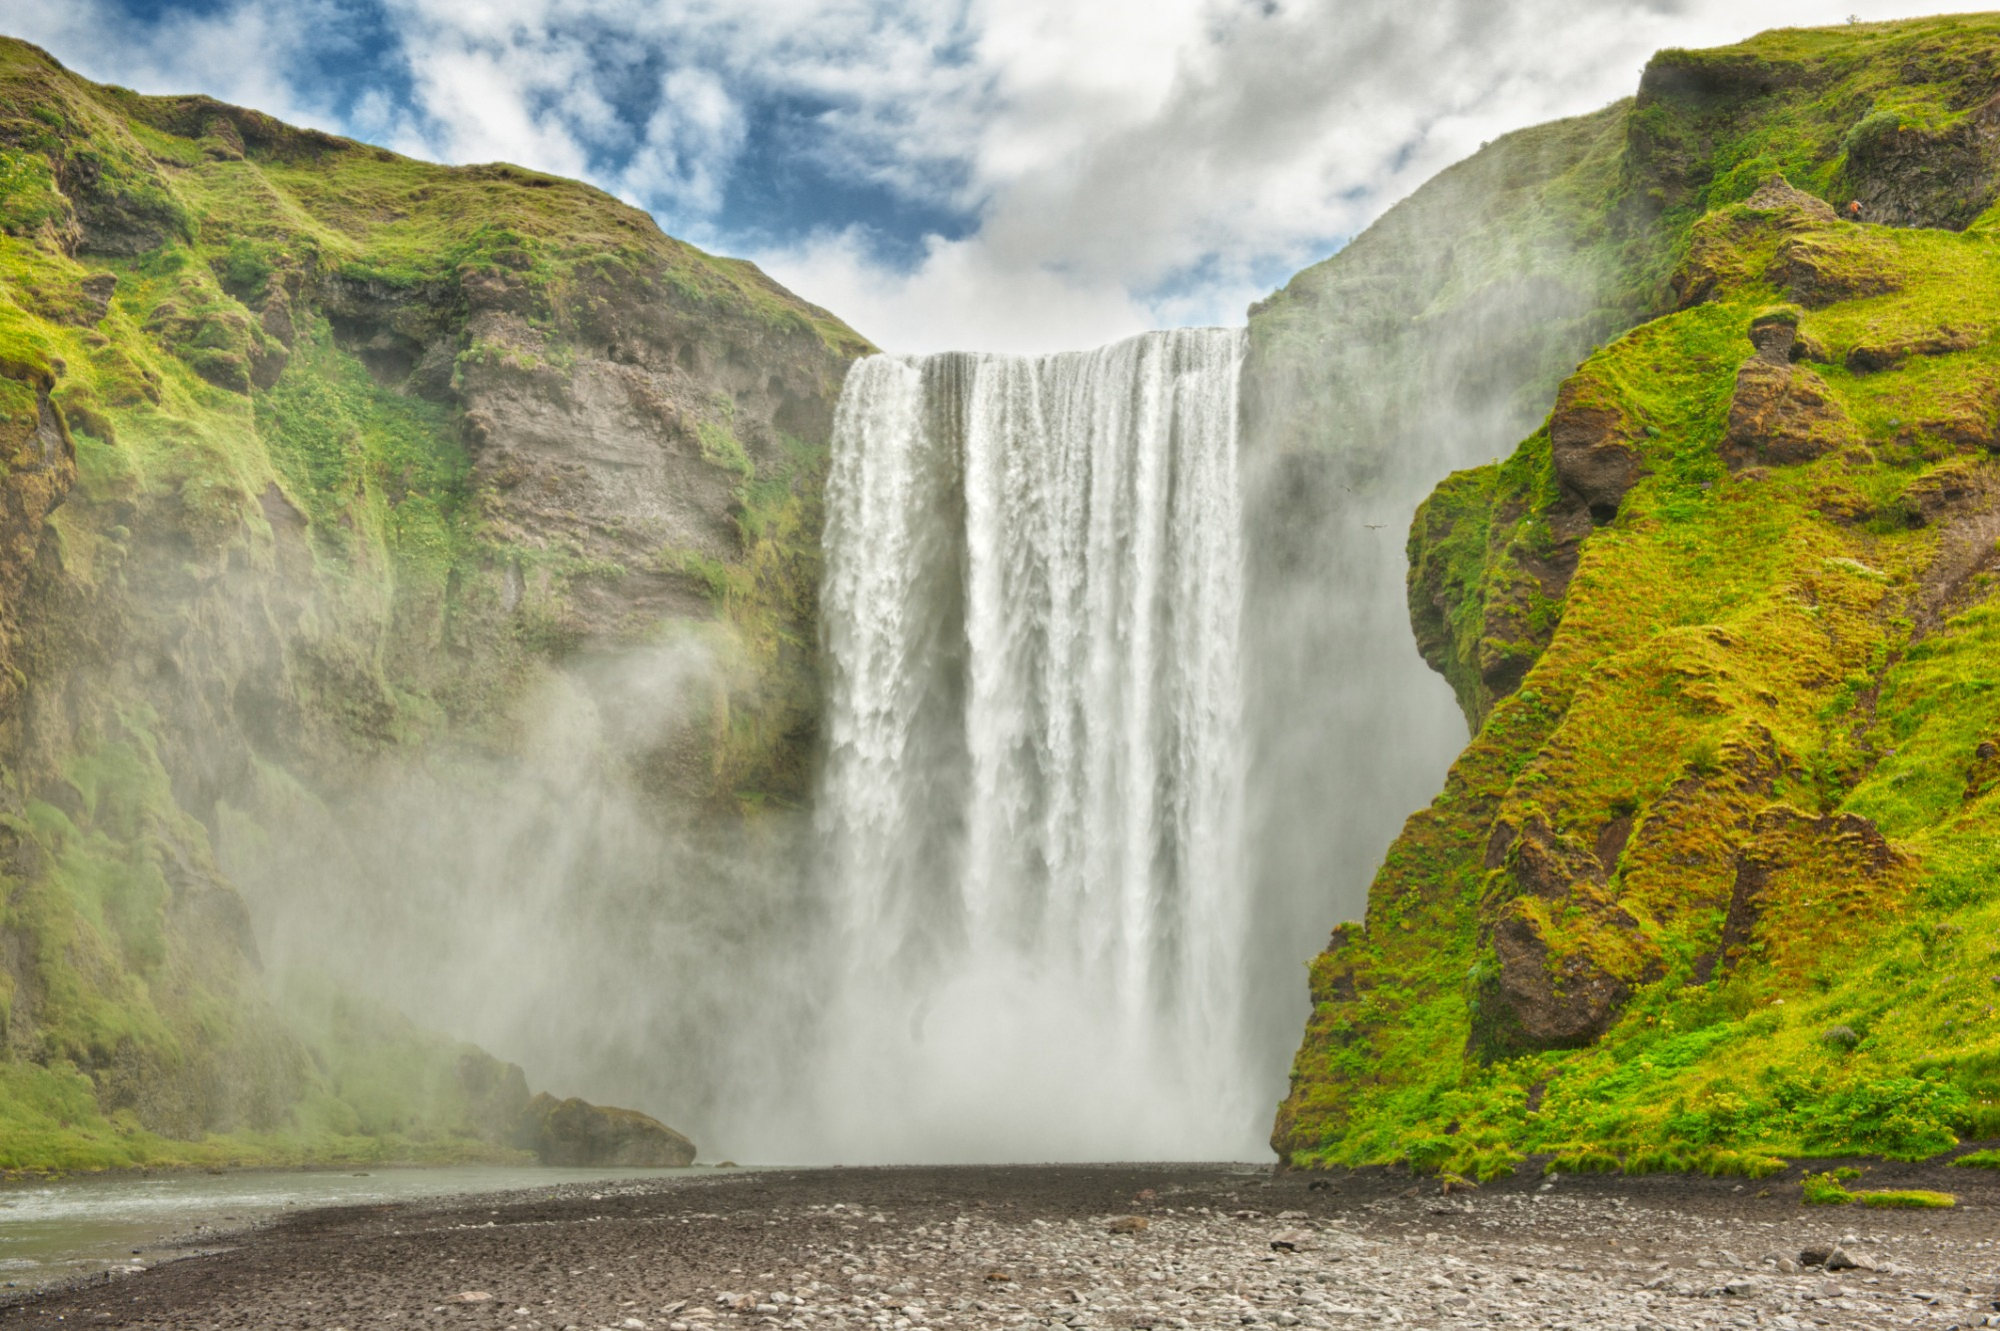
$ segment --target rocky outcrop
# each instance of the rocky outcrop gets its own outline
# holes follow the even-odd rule
[[[1848,369],[1858,374],[1874,373],[1895,368],[1910,358],[1948,355],[1973,349],[1986,340],[1985,330],[1977,328],[1944,326],[1930,329],[1913,330],[1885,339],[1866,339],[1856,342],[1848,351],[1845,362]]]
[[[1448,479],[1419,507],[1409,535],[1407,591],[1410,623],[1422,658],[1451,682],[1469,726],[1477,730],[1496,702],[1514,692],[1547,645],[1558,620],[1556,612],[1576,570],[1582,545],[1595,526],[1592,514],[1581,502],[1569,502],[1530,523],[1526,505],[1517,501],[1493,504],[1488,487],[1470,473]],[[1474,582],[1486,588],[1476,617],[1459,613]]]
[[[1844,136],[1846,180],[1867,221],[1898,226],[1916,226],[1963,230],[1981,214],[2000,186],[2000,93],[1962,111],[1939,118],[1943,123],[1930,123],[1897,110],[1874,111],[1857,121]]]
[[[1631,996],[1634,983],[1608,969],[1593,942],[1606,931],[1618,931],[1636,946],[1638,923],[1608,892],[1608,870],[1593,850],[1570,836],[1559,835],[1537,810],[1517,824],[1504,820],[1496,825],[1486,860],[1506,883],[1489,932],[1493,963],[1478,1000],[1480,1016],[1469,1040],[1476,1051],[1570,1048],[1588,1044],[1609,1028]],[[1658,969],[1650,957],[1642,964],[1647,975]]]
[[[1818,374],[1803,366],[1775,364],[1761,355],[1742,363],[1730,401],[1726,432],[1721,445],[1721,457],[1732,471],[1755,465],[1794,465],[1808,462],[1859,441],[1859,432]]]
[[[1612,398],[1586,375],[1576,375],[1563,382],[1548,426],[1552,463],[1564,494],[1587,509],[1596,525],[1612,522],[1624,497],[1644,472],[1640,454],[1634,443],[1638,431]]]
[[[1822,223],[1833,223],[1832,217],[1821,219],[1815,214],[1811,219],[1820,226],[1808,234],[1788,237],[1778,245],[1764,275],[1792,301],[1813,310],[1839,302],[1888,294],[1903,287],[1903,279],[1890,252],[1864,232],[1842,228],[1829,232]]]
[[[21,690],[21,677],[14,658],[22,594],[45,535],[44,524],[68,495],[76,476],[75,448],[62,414],[50,399],[56,380],[50,368],[29,362],[0,360],[0,467],[0,603],[0,716],[14,704]]]
[[[1704,218],[1692,231],[1688,249],[1668,281],[1677,308],[1688,308],[1710,300],[1723,286],[1736,286],[1751,278],[1763,247],[1746,247],[1744,241],[1752,235],[1778,238],[1777,259],[1768,275],[1774,284],[1784,287],[1804,279],[1793,276],[1787,255],[1816,253],[1798,246],[1800,236],[1816,237],[1838,218],[1825,201],[1794,188],[1780,176],[1765,180],[1739,208]]]
[[[695,1162],[696,1146],[675,1130],[638,1111],[596,1106],[576,1098],[561,1100],[541,1093],[526,1107],[515,1137],[516,1144],[535,1153],[542,1164],[554,1166],[656,1168],[685,1167]]]

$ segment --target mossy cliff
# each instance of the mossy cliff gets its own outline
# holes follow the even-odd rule
[[[1661,53],[1632,101],[1603,113],[1605,168],[1548,204],[1600,220],[1603,286],[1631,325],[1545,392],[1546,421],[1507,460],[1451,476],[1419,510],[1409,536],[1409,607],[1425,657],[1451,681],[1476,732],[1434,803],[1410,819],[1374,880],[1364,922],[1342,926],[1312,969],[1313,1011],[1273,1143],[1294,1166],[1392,1160],[1486,1176],[1547,1152],[1574,1168],[1772,1170],[1783,1155],[1869,1152],[1921,1158],[2000,1131],[2000,834],[2000,638],[1991,595],[2000,556],[2000,399],[1999,18],[1977,17],[1772,33],[1723,51]]]
[[[7,469],[0,553],[0,1167],[469,1150],[500,1136],[482,1105],[527,1094],[500,1064],[328,992],[269,993],[242,898],[217,864],[223,825],[288,835],[269,793],[316,800],[426,752],[506,753],[521,730],[514,703],[565,661],[684,637],[703,651],[677,724],[638,743],[632,780],[668,803],[730,821],[803,794],[818,691],[813,655],[819,484],[838,382],[863,340],[742,262],[711,257],[661,234],[645,215],[582,185],[505,166],[439,168],[200,98],[150,98],[80,80],[33,46],[0,40],[0,443]]]

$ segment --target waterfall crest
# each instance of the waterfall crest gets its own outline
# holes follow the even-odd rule
[[[840,958],[830,982],[817,1104],[828,1149],[851,1161],[1241,1156],[1259,1150],[1264,1109],[1241,1065],[1245,906],[1241,847],[1244,771],[1240,647],[1244,573],[1237,470],[1237,386],[1245,335],[1214,329],[1152,333],[1094,351],[1029,358],[966,354],[870,357],[851,368],[838,408],[828,489],[822,616],[829,675],[826,758],[817,815]]]

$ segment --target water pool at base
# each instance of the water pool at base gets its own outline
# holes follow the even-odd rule
[[[526,1166],[481,1166],[444,1168],[381,1167],[364,1170],[320,1170],[129,1174],[0,1185],[0,1293],[15,1292],[133,1264],[151,1264],[205,1249],[229,1246],[228,1234],[290,1212],[317,1208],[548,1189],[572,1184],[713,1174],[711,1169],[593,1169]]]

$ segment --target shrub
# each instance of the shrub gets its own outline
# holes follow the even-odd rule
[[[1843,137],[1841,148],[1851,157],[1866,158],[1875,150],[1883,146],[1905,127],[1904,117],[1896,111],[1885,110],[1875,112],[1854,124]]]
[[[1920,1159],[1941,1153],[1958,1144],[1950,1125],[1969,1107],[1969,1097],[1957,1086],[1910,1077],[1898,1077],[1851,1086],[1831,1093],[1811,1109],[1801,1126],[1810,1146],[1834,1152],[1864,1150],[1902,1159]]]
[[[1856,1196],[1842,1185],[1845,1181],[1859,1176],[1859,1170],[1839,1169],[1817,1174],[1807,1173],[1802,1180],[1803,1195],[1802,1199],[1805,1204],[1820,1205],[1837,1205],[1851,1203]]]

